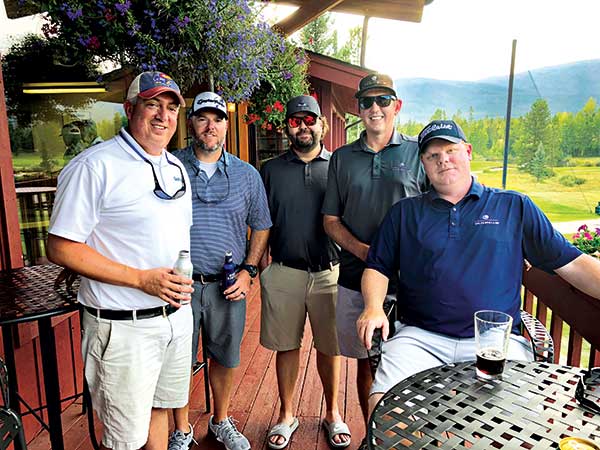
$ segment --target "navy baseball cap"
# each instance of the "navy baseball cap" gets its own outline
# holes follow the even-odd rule
[[[127,100],[134,104],[138,97],[145,99],[150,99],[166,92],[172,92],[177,96],[180,106],[185,107],[185,101],[181,94],[178,86],[170,76],[161,72],[151,71],[147,71],[140,74],[134,79],[129,87],[127,95]]]
[[[313,114],[318,117],[322,116],[321,115],[321,111],[317,101],[314,97],[306,95],[302,95],[293,98],[288,101],[286,107],[286,119],[296,113],[301,112],[305,112]]]
[[[466,142],[467,139],[463,131],[459,125],[452,120],[433,120],[418,134],[418,145],[420,153],[426,152],[427,143],[434,139],[441,139],[455,143]]]

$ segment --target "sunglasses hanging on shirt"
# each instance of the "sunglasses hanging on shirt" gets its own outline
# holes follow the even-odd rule
[[[368,109],[372,107],[374,103],[381,107],[386,107],[390,105],[392,101],[396,100],[396,97],[392,95],[379,95],[377,96],[372,96],[360,97],[358,101],[359,101],[359,105],[360,109]]]

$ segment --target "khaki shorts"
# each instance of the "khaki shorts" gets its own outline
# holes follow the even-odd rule
[[[132,450],[141,448],[147,442],[152,408],[174,408],[183,407],[188,403],[191,359],[192,317],[191,307],[185,306],[168,316],[135,320],[112,320],[100,319],[85,311],[83,317],[82,353],[85,366],[85,375],[91,393],[93,407],[104,426],[102,445],[117,450]]]
[[[294,269],[274,262],[261,273],[261,296],[262,300],[260,341],[263,346],[274,351],[288,351],[300,348],[307,314],[309,318],[313,335],[315,348],[321,353],[332,356],[339,355],[335,325],[335,308],[337,296],[337,282],[339,271],[339,265],[334,266],[332,270],[326,270],[318,272],[310,272]]]

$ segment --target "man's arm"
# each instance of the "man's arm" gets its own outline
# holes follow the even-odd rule
[[[324,214],[323,223],[325,231],[334,241],[344,249],[363,261],[366,261],[367,256],[369,249],[369,245],[358,240],[342,222],[339,216],[328,215]]]
[[[582,254],[564,266],[554,270],[557,274],[581,291],[600,300],[600,261],[586,254]]]
[[[159,297],[164,301],[176,307],[180,306],[179,301],[188,299],[182,294],[193,292],[191,279],[174,274],[170,268],[159,268],[144,270],[137,269],[117,262],[105,257],[85,243],[69,240],[53,234],[48,234],[47,255],[50,261],[76,272],[87,278],[93,279],[101,282],[111,284],[139,289],[150,295]]]
[[[264,230],[252,230],[251,232],[249,248],[245,262],[248,264],[258,266],[261,258],[266,249],[270,229]],[[226,290],[224,291],[225,299],[238,301],[243,299],[249,292],[252,280],[249,274],[245,269],[238,272],[235,283]]]
[[[356,324],[359,337],[367,349],[370,349],[374,330],[378,328],[382,328],[382,337],[385,342],[389,333],[389,323],[383,308],[384,301],[387,293],[389,279],[384,275],[376,270],[367,268],[363,273],[361,285],[365,306],[363,311],[359,317]]]

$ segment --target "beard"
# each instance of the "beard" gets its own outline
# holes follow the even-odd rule
[[[293,147],[297,150],[302,153],[307,153],[313,150],[316,143],[315,136],[313,132],[309,130],[308,134],[310,135],[310,139],[306,140],[299,139],[307,135],[307,133],[303,133],[302,136],[295,135],[293,136],[289,136]]]
[[[212,146],[207,145],[207,143],[200,139],[196,137],[193,138],[193,142],[194,148],[195,148],[199,150],[203,153],[208,154],[214,153],[218,151],[223,147],[224,141],[220,141],[215,145],[211,147]]]

